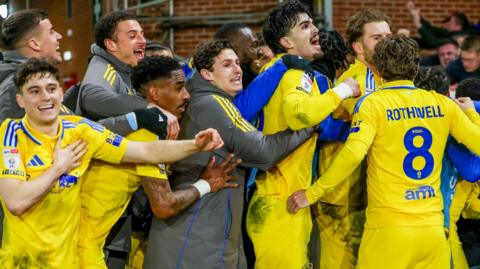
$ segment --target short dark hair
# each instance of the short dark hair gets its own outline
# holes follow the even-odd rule
[[[472,35],[470,35],[465,38],[460,48],[461,48],[462,51],[475,51],[478,53],[480,53],[480,36]]]
[[[169,78],[172,71],[181,69],[180,63],[175,59],[170,57],[162,56],[154,56],[150,57],[147,57],[141,61],[140,61],[138,65],[134,67],[132,72],[131,79],[133,88],[140,92],[144,93],[145,87],[147,85],[152,81],[164,78]]]
[[[32,32],[39,24],[43,20],[48,19],[48,14],[46,11],[39,9],[29,9],[16,12],[12,14],[5,19],[2,24],[2,41],[6,48],[10,50],[14,49],[18,46],[18,42],[28,34]]]
[[[438,47],[445,46],[443,45],[451,44],[457,47],[458,49],[459,45],[458,42],[452,38],[448,37],[446,38],[442,38],[438,39],[438,45],[439,43]]]
[[[105,39],[115,40],[115,32],[117,27],[120,22],[128,20],[136,20],[135,16],[127,12],[123,11],[118,11],[108,14],[103,17],[96,23],[94,32],[96,45],[100,46],[101,48],[106,49],[104,42]]]
[[[171,48],[167,46],[157,42],[156,42],[151,41],[147,42],[145,47],[145,51],[168,51],[172,52],[172,50]]]
[[[470,25],[470,21],[469,21],[467,16],[464,13],[460,12],[456,12],[452,14],[452,18],[453,16],[457,24],[461,26],[461,31],[465,31],[469,29]]]
[[[473,78],[468,78],[460,82],[457,87],[455,96],[458,97],[469,97],[474,100],[480,100],[480,78],[472,77]]]
[[[54,77],[59,82],[59,71],[57,67],[53,64],[45,60],[34,58],[30,58],[28,61],[21,65],[20,69],[16,73],[14,79],[14,84],[17,88],[17,92],[22,95],[22,87],[36,75],[40,73],[40,78],[50,76]]]
[[[373,10],[367,9],[369,10],[363,10],[355,14],[348,20],[347,25],[346,34],[347,38],[347,46],[350,52],[353,56],[357,56],[353,49],[352,44],[357,41],[363,36],[364,32],[364,26],[369,23],[374,22],[380,22],[384,21],[389,24],[391,23],[390,19],[386,14],[381,11],[377,10]]]
[[[234,35],[237,34],[240,29],[249,28],[245,23],[235,22],[230,22],[222,25],[219,28],[216,32],[213,37],[215,39],[224,39],[231,40]]]
[[[290,0],[283,3],[277,8],[270,12],[263,27],[263,36],[267,44],[270,48],[274,54],[284,53],[288,51],[280,44],[280,39],[288,34],[294,27],[298,22],[300,14],[305,13],[309,16],[312,17],[306,6],[301,3],[297,0]]]
[[[193,63],[196,69],[199,71],[202,69],[206,69],[207,70],[212,71],[213,66],[214,62],[214,58],[220,54],[222,50],[226,49],[230,49],[235,50],[231,43],[227,40],[223,39],[217,40],[212,40],[201,43],[197,48],[195,53],[193,57]]]
[[[414,81],[415,86],[427,90],[433,90],[443,95],[447,95],[450,85],[450,81],[448,77],[442,67],[438,66],[434,66],[430,67],[420,67],[419,71]]]
[[[417,42],[411,38],[400,35],[392,35],[380,41],[375,47],[373,58],[373,61],[382,78],[387,81],[400,80],[404,79],[413,80],[418,72],[420,59],[419,52],[419,47]]]

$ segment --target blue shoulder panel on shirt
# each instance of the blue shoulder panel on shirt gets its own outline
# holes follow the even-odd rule
[[[328,78],[324,75],[321,73],[317,71],[314,71],[314,76],[316,80],[317,84],[317,85],[319,89],[322,94],[326,92],[329,88]]]
[[[367,94],[363,95],[365,96],[360,97],[358,101],[356,102],[355,107],[353,112],[353,116],[354,115],[358,113],[360,108],[366,97],[370,95],[371,93]]]
[[[85,124],[89,126],[94,130],[99,131],[97,132],[103,133],[105,129],[106,128],[102,125],[85,118],[81,120],[80,119],[79,124]]]
[[[6,146],[12,147],[16,147],[17,145],[17,135],[16,131],[20,128],[19,124],[13,120],[10,120],[10,121],[7,126],[6,133],[4,137],[3,145]]]

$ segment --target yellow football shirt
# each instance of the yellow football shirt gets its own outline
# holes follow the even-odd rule
[[[288,128],[295,130],[313,126],[319,123],[331,113],[339,104],[341,100],[337,94],[330,90],[321,95],[314,77],[301,70],[294,70],[290,69],[284,74],[275,92],[267,105],[263,108],[264,122],[263,134],[273,134]],[[317,136],[315,135],[301,146],[279,163],[273,168],[267,171],[265,180],[257,180],[257,193],[262,195],[265,194],[272,194],[286,196],[299,189],[305,188],[311,186],[312,164]],[[283,55],[279,55],[266,65],[264,69],[268,68]]]
[[[60,177],[48,194],[40,201],[20,216],[15,216],[2,204],[5,214],[3,230],[3,243],[0,252],[0,263],[2,268],[78,268],[77,250],[78,226],[80,215],[80,187],[78,180],[86,170],[91,159],[95,158],[119,164],[126,151],[128,141],[107,130],[102,126],[83,118],[75,116],[59,116],[60,126],[58,134],[54,137],[47,136],[30,127],[27,116],[20,120],[5,120],[0,128],[2,153],[0,162],[1,178],[13,178],[24,181],[34,180],[52,165],[54,149],[58,139],[61,139],[62,148],[80,139],[88,142],[88,150],[81,160],[81,165]]]
[[[140,176],[144,176],[152,178],[157,178],[161,180],[168,180],[164,165],[128,164],[115,165],[97,160],[92,162],[90,167],[82,178],[81,197],[81,214],[79,234],[79,250],[82,267],[93,267],[93,264],[98,263],[104,265],[103,256],[103,248],[107,237],[111,229],[126,209],[133,193],[137,190],[140,184]],[[158,136],[144,129],[142,129],[127,136],[126,139],[134,141],[153,141],[158,140]]]
[[[372,93],[381,87],[382,81],[379,75],[371,69],[363,62],[356,59],[354,63],[349,66],[348,70],[345,71],[337,81],[337,85],[348,78],[353,78],[358,82],[361,93],[360,97],[348,99],[342,101],[338,108],[332,113],[333,117],[345,120],[350,121],[354,106],[358,99],[366,94]],[[349,206],[360,206],[365,203],[363,195],[364,191],[365,165],[362,164],[347,177],[344,182],[335,187],[335,189],[327,193],[321,200],[323,202],[336,205]],[[343,146],[345,142],[325,142],[319,150],[319,175],[323,174],[328,168],[336,156]]]
[[[328,190],[335,186],[354,169],[368,152],[367,161],[368,165],[367,172],[368,202],[366,228],[397,225],[414,226],[443,225],[442,206],[442,197],[440,193],[440,179],[441,163],[448,135],[451,134],[458,142],[463,143],[476,153],[480,153],[480,144],[476,143],[480,137],[480,128],[474,125],[453,101],[442,95],[415,88],[412,81],[401,80],[385,83],[383,89],[363,97],[356,105],[349,137],[344,147],[327,171],[306,193],[308,201],[312,203],[318,200]]]

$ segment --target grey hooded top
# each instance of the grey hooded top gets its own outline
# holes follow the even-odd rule
[[[224,268],[243,268],[247,267],[241,239],[241,221],[244,202],[244,168],[238,167],[232,172],[238,181],[239,187],[234,189],[224,189],[214,193],[207,194],[193,205],[178,215],[165,220],[153,219],[148,241],[148,247],[144,265],[144,269],[165,268],[196,268],[201,269]],[[232,102],[232,97],[195,73],[191,79],[187,81],[187,88],[191,95],[191,101],[181,121],[181,128],[180,139],[192,139],[199,131],[209,128],[217,129],[225,143],[224,147],[214,153],[219,159],[223,159],[231,152],[243,160],[242,166],[254,167],[264,170],[271,168],[313,135],[313,128],[296,131],[286,130],[273,135],[263,135],[242,118]],[[197,180],[213,153],[204,152],[195,154],[175,164],[172,185],[172,190],[185,189]]]

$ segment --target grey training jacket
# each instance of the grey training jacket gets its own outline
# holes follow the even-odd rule
[[[234,189],[224,189],[214,193],[207,194],[186,210],[178,215],[165,220],[153,219],[149,235],[147,251],[144,264],[145,269],[167,268],[202,269],[229,268],[247,268],[241,237],[241,221],[244,202],[244,168],[236,168],[232,174],[238,179],[239,187]],[[305,142],[313,133],[312,128],[296,131],[286,130],[273,135],[263,135],[242,118],[232,102],[232,97],[202,78],[197,72],[187,83],[187,88],[191,95],[191,101],[181,121],[181,128],[180,139],[192,139],[198,132],[207,128],[214,128],[218,130],[226,145],[214,153],[222,158],[231,152],[243,160],[243,166],[254,167],[264,170],[269,169]],[[207,164],[213,153],[198,153],[175,164],[172,189],[177,190],[186,188],[196,181]]]

